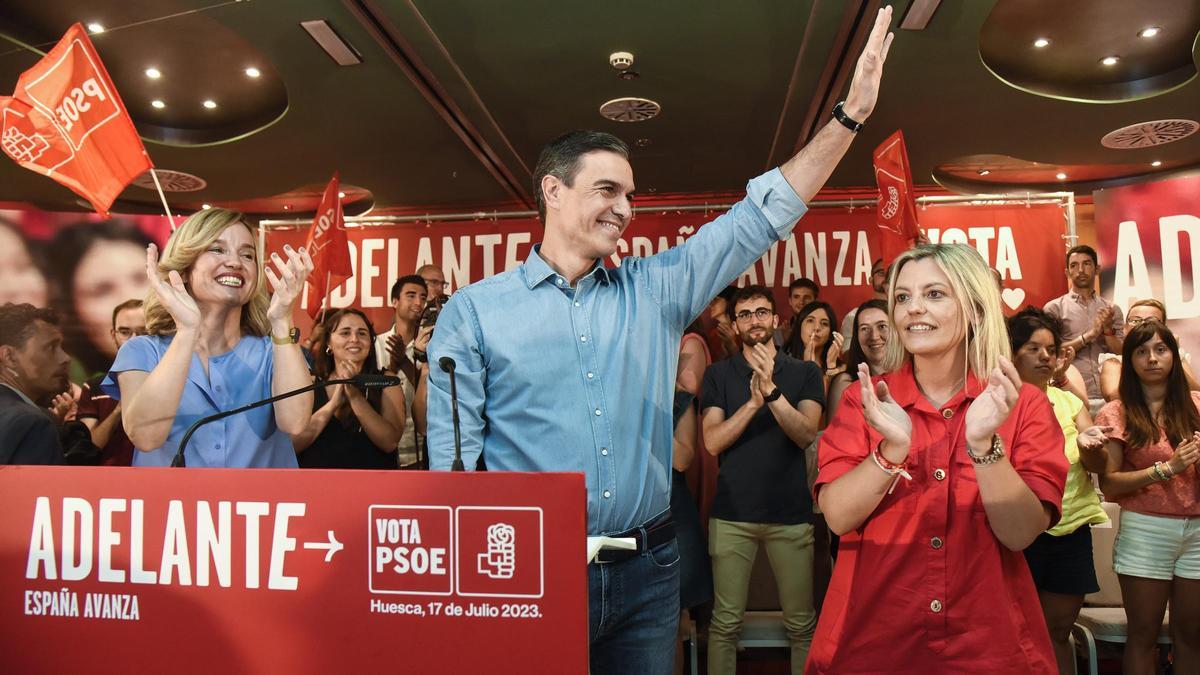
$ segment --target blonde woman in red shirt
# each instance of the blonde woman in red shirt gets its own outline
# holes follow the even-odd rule
[[[842,536],[840,552],[807,662],[808,673],[889,672],[1055,673],[1057,668],[1037,593],[1021,550],[1058,520],[1068,466],[1061,429],[1044,393],[1022,382],[1012,363],[998,290],[983,260],[973,248],[961,245],[924,245],[905,252],[893,263],[888,304],[892,326],[883,367],[890,372],[872,380],[865,366],[859,366],[859,386],[849,388],[820,443],[817,497],[831,529]]]
[[[1113,566],[1119,578],[1128,620],[1128,636],[1123,655],[1123,672],[1132,675],[1155,672],[1155,647],[1168,601],[1175,673],[1200,673],[1200,475],[1195,464],[1200,457],[1200,393],[1189,391],[1176,339],[1168,327],[1157,321],[1146,321],[1127,334],[1123,347],[1119,399],[1106,404],[1097,415],[1097,424],[1111,426],[1104,456],[1100,457],[1101,488],[1106,498],[1122,505],[1120,527],[1114,549]]]

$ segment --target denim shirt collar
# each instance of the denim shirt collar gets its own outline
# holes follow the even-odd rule
[[[531,289],[550,278],[559,276],[540,255],[540,243],[533,246],[523,266],[523,270],[526,286]],[[611,272],[598,259],[594,263],[592,270],[585,276],[595,275],[598,280],[607,283],[611,281]]]

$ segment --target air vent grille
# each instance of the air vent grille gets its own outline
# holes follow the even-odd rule
[[[633,97],[625,97],[608,101],[600,107],[600,114],[608,120],[625,123],[646,121],[655,117],[661,112],[661,106],[656,102],[648,99]]]
[[[1196,121],[1183,119],[1165,119],[1135,124],[1117,129],[1105,135],[1101,140],[1103,146],[1114,149],[1138,149],[1162,145],[1180,140],[1194,134],[1200,126]]]
[[[198,176],[178,171],[163,169],[154,169],[164,192],[171,192],[175,193],[200,191],[207,186],[207,182]],[[148,171],[132,181],[135,186],[150,190],[156,190],[154,179]]]

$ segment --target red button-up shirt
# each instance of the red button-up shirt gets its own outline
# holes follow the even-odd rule
[[[964,425],[967,408],[983,387],[971,376],[965,389],[938,409],[919,392],[910,365],[883,377],[897,403],[907,411],[914,426],[908,464],[912,481],[901,479],[859,528],[843,536],[833,577],[823,605],[806,668],[807,673],[1057,673],[1055,660],[1035,587],[1022,553],[1008,550],[990,530],[971,459],[967,456]],[[1031,490],[1053,513],[1051,524],[1058,521],[1068,464],[1063,451],[1063,434],[1044,392],[1023,384],[1016,407],[998,431],[1012,465]],[[864,420],[859,386],[850,387],[820,442],[817,490],[859,465],[882,438]]]

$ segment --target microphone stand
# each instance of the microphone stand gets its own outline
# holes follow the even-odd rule
[[[358,386],[365,388],[379,388],[393,386],[399,383],[399,378],[377,375],[366,376],[360,375],[352,378],[321,381],[316,381],[305,387],[273,396],[267,399],[258,401],[230,410],[217,413],[200,419],[195,422],[186,430],[170,467],[186,467],[184,455],[186,447],[190,439],[197,429],[206,424],[288,398],[314,390],[319,387],[332,385],[343,384]]]
[[[450,391],[452,402],[452,421],[454,433],[454,458],[450,471],[465,471],[461,455],[461,437],[455,374],[456,363],[451,357],[443,357],[438,361],[441,368],[448,374],[450,383]]]

